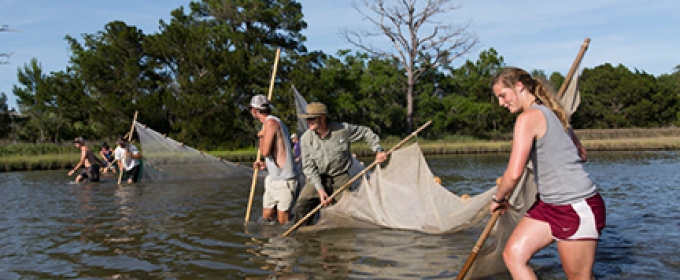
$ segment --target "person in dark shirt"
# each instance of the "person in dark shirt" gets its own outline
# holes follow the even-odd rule
[[[83,137],[77,137],[73,142],[76,147],[81,151],[81,155],[80,160],[75,166],[68,174],[68,176],[72,176],[81,166],[84,168],[80,174],[76,177],[75,181],[78,183],[88,180],[91,182],[99,182],[99,167],[98,162],[104,164],[85,144]]]

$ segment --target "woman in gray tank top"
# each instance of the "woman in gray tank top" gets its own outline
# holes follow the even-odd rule
[[[532,161],[539,195],[536,202],[519,222],[509,239],[503,253],[505,263],[514,279],[537,279],[528,262],[535,253],[556,241],[563,268],[569,279],[591,279],[597,244],[601,231],[605,224],[605,205],[595,186],[581,165],[586,159],[586,152],[569,126],[567,114],[559,102],[541,81],[534,78],[524,70],[512,67],[504,69],[493,78],[492,89],[501,106],[513,113],[519,113],[514,128],[511,154],[509,162],[491,206],[491,211],[503,211],[508,206],[506,196],[511,193],[519,181],[528,160]]]

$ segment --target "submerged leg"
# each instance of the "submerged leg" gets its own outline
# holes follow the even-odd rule
[[[553,242],[549,223],[532,219],[527,217],[523,217],[512,233],[503,252],[503,258],[508,269],[514,279],[537,279],[532,269],[528,263],[530,259],[535,253]]]
[[[311,183],[307,182],[307,183],[302,189],[298,198],[296,202],[293,210],[295,222],[298,222],[316,207],[320,204],[318,193],[314,187]],[[314,219],[311,218],[306,220],[306,222],[302,225],[312,225]]]

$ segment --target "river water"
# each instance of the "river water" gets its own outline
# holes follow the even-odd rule
[[[143,183],[117,186],[117,177],[103,177],[104,183],[72,184],[64,171],[34,171],[26,172],[0,173],[0,273],[0,279],[44,279],[67,278],[106,279],[194,279],[199,278],[244,279],[447,279],[455,277],[481,231],[471,230],[449,235],[434,235],[385,229],[339,229],[313,233],[297,232],[287,237],[279,237],[283,229],[254,222],[245,229],[243,224],[251,180],[229,181],[202,181],[163,183]],[[594,271],[598,279],[680,279],[680,196],[677,185],[680,180],[680,152],[592,152],[586,167],[607,202],[607,225],[600,242]],[[476,194],[492,186],[505,167],[507,155],[428,156],[430,167],[448,189],[458,194]],[[541,279],[564,279],[555,245],[551,245],[536,255],[530,262]],[[251,221],[256,221],[261,213],[261,181],[255,199]],[[491,279],[510,279],[506,274]]]

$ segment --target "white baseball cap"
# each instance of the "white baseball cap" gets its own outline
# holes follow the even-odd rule
[[[252,97],[250,102],[250,106],[253,108],[260,109],[265,109],[270,107],[270,104],[267,98],[263,94],[259,94]]]

